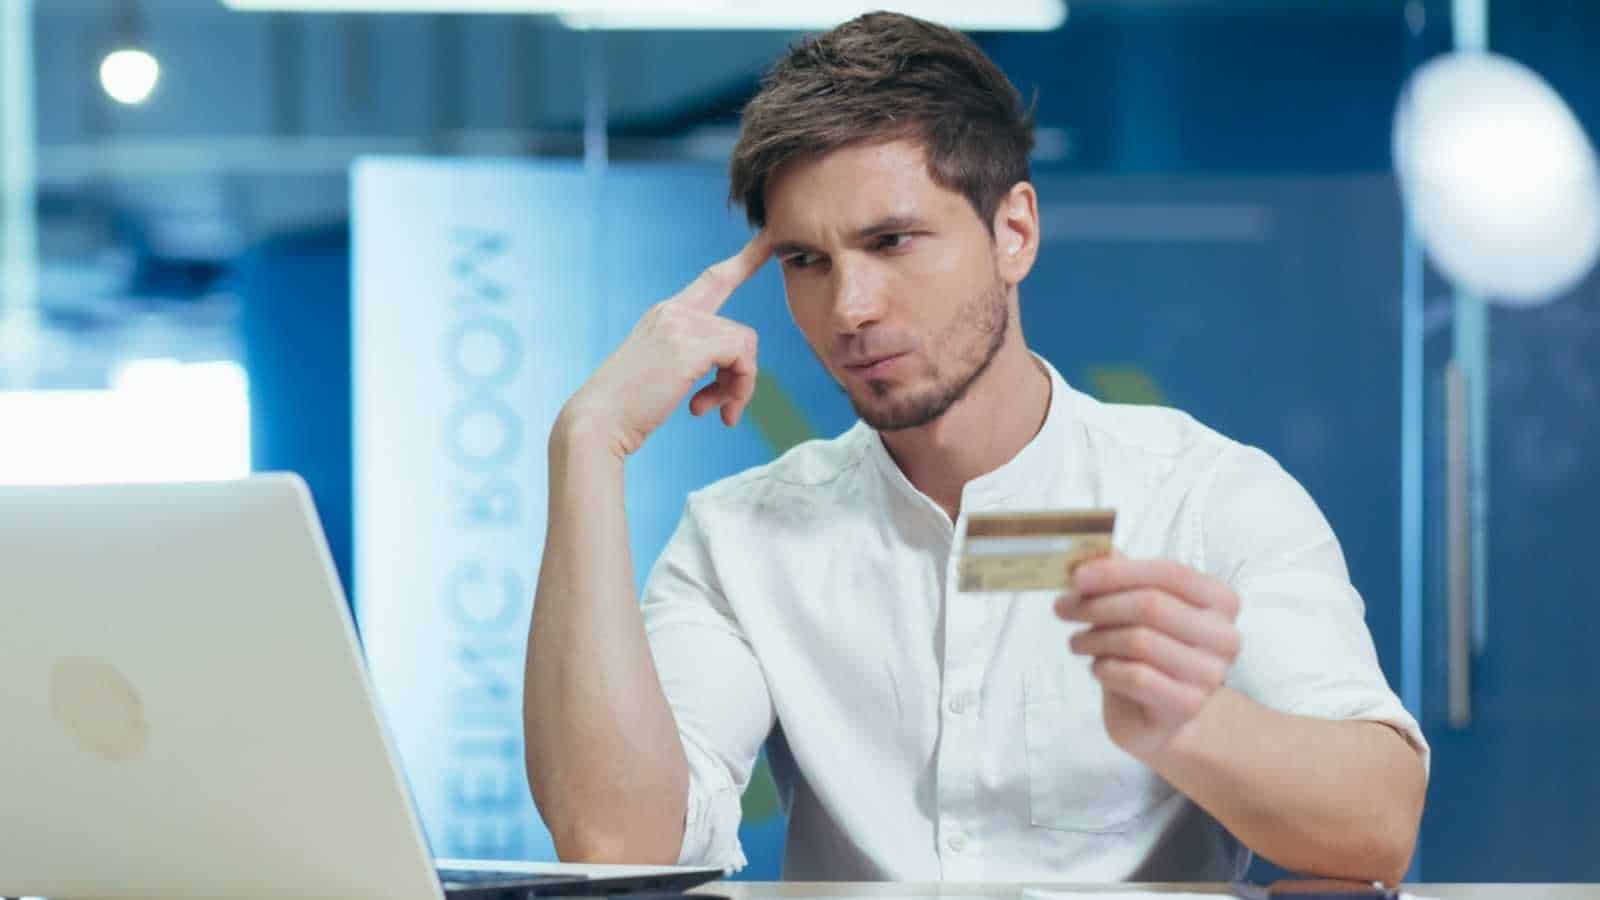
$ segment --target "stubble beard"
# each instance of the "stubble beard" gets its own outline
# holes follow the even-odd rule
[[[923,373],[928,386],[908,396],[875,404],[871,399],[885,401],[897,389],[896,383],[887,379],[867,381],[867,388],[872,398],[865,400],[852,391],[846,392],[857,415],[872,428],[883,433],[920,427],[936,420],[963,398],[991,364],[1003,345],[1010,322],[1006,285],[997,278],[990,287],[962,305],[951,323],[929,342],[930,350]],[[941,366],[942,350],[959,344],[961,349],[951,361],[957,369],[949,374]]]

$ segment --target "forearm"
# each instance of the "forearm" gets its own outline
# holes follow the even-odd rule
[[[1196,802],[1249,847],[1279,865],[1303,873],[1343,878],[1397,882],[1405,874],[1414,846],[1427,784],[1421,757],[1400,734],[1380,723],[1315,719],[1273,711],[1226,687],[1217,692],[1166,748],[1145,762]]]
[[[636,596],[623,497],[623,460],[597,444],[586,444],[580,428],[564,418],[552,434],[550,445],[549,519],[529,642],[524,709],[529,784],[563,860],[675,863],[681,847],[687,789],[687,765],[672,714],[655,671]]]

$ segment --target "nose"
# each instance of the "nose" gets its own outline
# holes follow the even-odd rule
[[[879,321],[884,314],[885,294],[883,287],[866,267],[835,262],[832,273],[832,317],[835,330],[842,334],[854,334]]]

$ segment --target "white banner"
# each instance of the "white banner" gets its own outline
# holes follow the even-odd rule
[[[354,170],[355,587],[357,616],[376,686],[436,855],[467,858],[554,858],[552,845],[530,802],[524,768],[521,700],[525,642],[545,522],[545,441],[556,412],[593,366],[595,313],[589,284],[593,239],[583,228],[540,228],[536,211],[589,210],[594,184],[579,171],[512,163],[369,159]]]

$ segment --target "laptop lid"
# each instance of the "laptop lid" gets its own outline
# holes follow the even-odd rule
[[[0,487],[0,719],[0,784],[8,825],[0,850],[0,896],[225,898],[374,896],[439,900],[440,886],[395,753],[379,716],[347,608],[307,488],[296,475],[267,475],[232,482],[58,487]]]
[[[432,864],[356,651],[354,633],[307,490],[298,477],[281,475],[214,483],[0,488],[0,586],[6,622],[0,633],[0,717],[9,735],[0,745],[0,790],[11,826],[0,846],[0,895],[146,897],[384,896],[430,900],[440,895]]]

